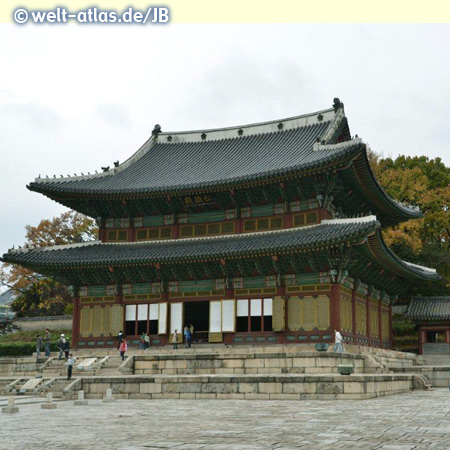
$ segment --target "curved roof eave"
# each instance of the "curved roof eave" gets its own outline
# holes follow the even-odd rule
[[[362,154],[354,160],[352,165],[341,172],[345,180],[349,185],[353,189],[359,193],[369,205],[373,204],[376,210],[384,216],[382,222],[384,227],[391,226],[403,221],[420,218],[423,213],[418,209],[408,206],[396,201],[391,197],[387,193],[379,183],[375,177],[369,163],[367,155],[367,149],[364,143]]]
[[[437,281],[442,277],[433,269],[406,262],[401,259],[391,250],[387,246],[381,234],[381,229],[379,229],[369,237],[367,244],[362,247],[361,246],[359,251],[364,253],[371,261],[377,263],[382,269],[386,267],[399,277],[408,279],[414,282],[423,281]]]

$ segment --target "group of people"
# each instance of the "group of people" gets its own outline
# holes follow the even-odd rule
[[[194,330],[194,326],[191,324],[184,326],[183,334],[186,348],[191,348],[191,346],[193,342]],[[173,347],[174,349],[178,349],[178,330],[176,329],[175,328],[172,338]]]
[[[50,345],[51,347],[51,334],[48,328],[45,331],[44,337],[38,335],[36,339],[36,355],[38,359],[41,354],[42,349],[45,348],[45,357],[49,359],[51,352]],[[61,360],[64,354],[66,362],[69,359],[70,343],[63,333],[57,341],[57,347],[59,351],[59,360]]]
[[[148,349],[150,346],[150,338],[149,334],[144,332],[141,336],[140,339],[140,349]]]
[[[59,355],[58,360],[62,360],[64,354],[64,357],[68,372],[68,380],[71,380],[73,367],[75,360],[72,354],[69,354],[70,348],[70,341],[66,338],[65,334],[61,334],[57,342],[57,347],[59,351]],[[44,336],[38,335],[36,339],[36,355],[38,359],[41,354],[42,349],[44,348],[46,358],[49,358],[51,354],[51,335],[50,330],[46,328]]]
[[[41,355],[41,351],[44,346],[45,350],[45,357],[48,358],[50,357],[51,349],[50,351],[51,335],[50,331],[47,327],[45,330],[44,338],[39,335],[38,334],[36,341],[36,355],[38,359]]]

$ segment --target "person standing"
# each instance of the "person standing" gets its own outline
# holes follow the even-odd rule
[[[66,362],[69,358],[70,343],[68,339],[65,339],[65,341],[63,345],[63,349],[65,356]]]
[[[343,348],[342,344],[343,338],[341,334],[338,330],[334,329],[335,335],[335,344],[333,350],[333,352],[337,352],[341,353],[343,352]]]
[[[50,351],[51,335],[51,334],[48,328],[46,328],[45,333],[44,339],[45,347],[45,354],[46,358],[49,358],[51,353]]]
[[[121,329],[120,331],[117,338],[118,344],[117,348],[120,349],[120,345],[123,339],[123,333]]]
[[[145,345],[145,349],[148,349],[150,346],[150,335],[149,337],[148,333],[145,333],[144,337]]]
[[[178,336],[177,329],[174,330],[172,341],[173,343],[173,349],[178,349],[178,342],[177,344]]]
[[[191,323],[189,327],[190,333],[190,347],[193,343],[194,335],[194,327]]]
[[[43,340],[41,336],[39,335],[38,334],[36,341],[36,357],[39,358],[41,353],[41,351],[43,344]]]
[[[58,360],[62,360],[62,357],[64,350],[63,348],[66,341],[65,339],[65,335],[63,334],[61,334],[60,337],[57,342],[57,346],[59,350],[59,355]]]
[[[184,328],[185,348],[190,348],[191,346],[191,335],[190,328],[186,325]]]
[[[119,349],[120,355],[122,359],[123,362],[125,358],[125,354],[127,350],[127,344],[126,339],[123,338],[120,343]]]
[[[74,359],[72,354],[70,354],[70,356],[67,361],[66,364],[68,368],[68,378],[66,379],[70,380],[72,376],[73,364],[74,366],[75,359]]]

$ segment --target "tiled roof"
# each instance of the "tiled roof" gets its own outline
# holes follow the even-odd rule
[[[80,244],[31,249],[23,249],[10,252],[2,256],[1,261],[20,264],[30,267],[71,267],[103,265],[112,265],[123,266],[132,263],[160,263],[200,261],[205,260],[216,260],[222,258],[231,258],[245,255],[254,256],[268,254],[288,252],[320,246],[334,246],[340,243],[359,239],[363,236],[374,232],[381,226],[372,215],[372,220],[357,219],[340,223],[334,222],[291,229],[216,237],[181,239],[127,243],[103,243],[96,241]]]
[[[41,192],[53,192],[83,194],[146,194],[153,192],[179,191],[189,189],[219,186],[284,174],[294,171],[310,169],[332,163],[352,155],[360,148],[361,144],[350,141],[344,146],[317,151],[313,148],[317,138],[324,135],[333,123],[329,120],[310,124],[295,128],[250,134],[245,133],[240,137],[236,132],[232,137],[220,138],[190,139],[191,132],[180,140],[175,139],[175,134],[171,141],[167,141],[168,135],[159,135],[157,139],[152,139],[133,157],[122,165],[107,172],[89,176],[55,179],[40,178],[29,184],[29,189]]]
[[[412,319],[419,320],[450,320],[450,297],[413,297],[409,305],[406,315]]]

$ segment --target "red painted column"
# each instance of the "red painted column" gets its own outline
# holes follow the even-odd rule
[[[340,291],[338,283],[333,283],[331,286],[330,312],[330,323],[333,333],[335,329],[340,331]]]
[[[390,347],[393,348],[393,335],[392,318],[392,305],[389,305],[389,335]]]
[[[357,329],[356,310],[356,291],[354,288],[352,291],[352,326],[353,336],[353,340],[356,345],[357,342]]]
[[[379,327],[378,332],[380,342],[380,346],[382,349],[383,345],[382,328],[382,317],[381,300],[382,299],[378,300],[378,316],[379,320],[378,329]]]
[[[74,350],[78,347],[78,343],[80,332],[80,301],[79,297],[75,297],[73,301],[73,307],[72,330],[72,340],[71,345]]]
[[[366,297],[366,332],[368,340],[368,346],[371,346],[371,340],[370,313],[371,315],[370,306],[370,297],[368,294]]]
[[[130,242],[134,242],[135,240],[135,229],[132,227],[130,227],[127,229],[128,233],[128,241]]]

